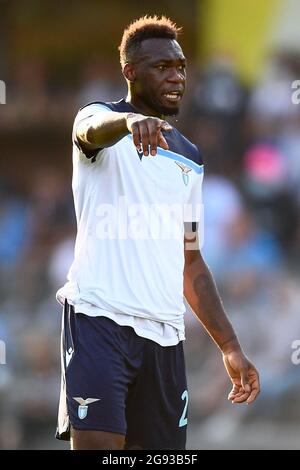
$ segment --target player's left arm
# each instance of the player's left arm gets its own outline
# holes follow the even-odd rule
[[[256,398],[260,390],[259,379],[259,374],[254,366],[245,355],[241,347],[235,331],[226,314],[213,277],[204,260],[200,252],[197,239],[197,232],[187,231],[186,229],[185,241],[184,294],[187,301],[193,311],[222,352],[223,361],[227,372],[233,385],[232,389],[227,398],[234,403],[253,402]]]

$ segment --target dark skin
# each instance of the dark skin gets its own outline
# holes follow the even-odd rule
[[[233,404],[245,403],[250,404],[255,400],[260,391],[259,378],[258,372],[243,352],[233,328],[226,314],[212,275],[205,262],[198,247],[198,241],[196,236],[191,232],[186,232],[185,237],[185,256],[184,279],[184,293],[185,297],[193,311],[222,352],[222,356],[225,368],[229,376],[232,383],[232,389],[227,397]]]
[[[131,131],[134,143],[138,150],[142,147],[145,156],[156,155],[157,145],[168,150],[168,145],[160,130],[171,131],[172,127],[164,119],[164,115],[174,115],[178,113],[181,100],[184,92],[186,75],[185,70],[185,58],[177,41],[165,39],[146,39],[142,44],[132,63],[124,64],[123,73],[128,85],[128,94],[126,100],[138,111],[134,113],[120,113],[108,112],[85,120],[77,127],[77,135],[84,148],[90,150],[101,147],[107,147],[114,144]],[[173,98],[165,96],[169,93],[173,94]]]
[[[177,115],[185,87],[186,76],[185,67],[185,57],[179,44],[174,40],[154,38],[143,41],[132,62],[124,65],[123,74],[126,79],[128,87],[127,101],[136,109],[137,113],[123,113],[105,112],[87,119],[80,123],[77,129],[77,136],[83,147],[89,150],[113,145],[130,132],[133,137],[134,144],[138,149],[142,148],[145,156],[156,155],[158,146],[168,150],[168,145],[161,130],[169,131],[173,128],[165,121],[164,116]],[[191,229],[187,228],[185,234],[184,294],[193,311],[221,351],[223,363],[233,385],[228,397],[233,404],[245,403],[250,404],[256,399],[260,389],[258,372],[243,352],[233,328],[225,312],[213,278],[200,252],[195,234]],[[72,449],[124,449],[124,435],[95,431],[81,431],[72,429]]]

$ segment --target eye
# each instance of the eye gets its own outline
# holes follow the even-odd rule
[[[167,69],[167,66],[165,65],[159,65],[157,66],[158,70],[163,71]]]
[[[178,67],[180,71],[184,72],[186,68],[186,66],[187,65],[183,64]]]

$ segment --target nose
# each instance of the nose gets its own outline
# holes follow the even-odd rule
[[[181,84],[185,83],[186,78],[184,72],[176,67],[175,67],[170,70],[170,74],[167,81],[178,84],[181,83]]]

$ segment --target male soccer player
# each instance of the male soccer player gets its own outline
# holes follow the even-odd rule
[[[112,103],[94,102],[80,109],[75,120],[73,132],[73,189],[78,228],[74,261],[69,271],[67,284],[58,292],[58,298],[64,302],[62,345],[62,382],[57,437],[71,440],[71,449],[185,449],[188,397],[183,350],[184,330],[184,296],[194,312],[220,349],[225,366],[233,385],[229,398],[233,403],[253,402],[259,392],[258,372],[245,356],[224,310],[212,277],[197,246],[197,224],[201,222],[201,190],[203,174],[203,163],[199,149],[164,119],[178,113],[186,82],[186,60],[177,39],[178,27],[168,19],[148,16],[133,22],[124,32],[120,47],[121,67],[128,86],[128,98]]]

